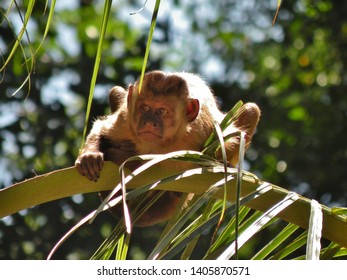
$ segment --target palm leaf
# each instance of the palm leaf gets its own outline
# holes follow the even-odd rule
[[[20,48],[21,44],[21,41],[24,35],[25,33],[26,35],[26,28],[32,13],[35,3],[35,1],[29,1],[27,9],[23,20],[21,13],[19,11],[18,13],[23,23],[23,26],[21,30],[17,36],[16,35],[16,40],[11,50],[11,51],[3,65],[0,69],[0,71],[3,71],[6,66],[13,57],[19,46]],[[10,23],[7,19],[6,15],[4,15],[6,20],[10,25]],[[14,2],[17,7],[17,4],[15,0]],[[25,52],[22,53],[25,55]]]
[[[279,234],[278,233],[274,239],[273,239],[256,254],[252,259],[257,260],[261,260],[267,258],[273,251],[277,249],[289,238],[296,232],[299,227],[297,225],[293,224],[288,224]]]
[[[291,242],[278,252],[269,258],[270,259],[280,260],[286,258],[286,257],[302,247],[307,243],[307,231],[306,231],[303,233],[293,241]]]
[[[297,195],[293,193],[288,193],[288,195],[282,200],[276,204],[270,209],[263,214],[260,218],[255,221],[253,225],[247,228],[242,234],[239,239],[240,246],[244,245],[251,237],[271,219],[276,216],[276,215],[298,199]],[[236,250],[235,244],[232,243],[224,250],[219,254],[215,257],[219,260],[229,259],[235,254]]]
[[[7,216],[27,208],[54,200],[59,199],[81,193],[86,193],[110,190],[120,179],[117,166],[110,162],[106,162],[98,182],[92,182],[79,174],[75,167],[66,168],[42,175],[33,178],[13,185],[4,189],[0,190],[0,218]],[[180,180],[168,181],[157,186],[157,190],[166,190],[190,193],[202,194],[215,182],[224,178],[224,168],[212,167],[209,172],[196,171],[193,175],[185,177],[184,175]],[[343,247],[347,247],[347,226],[346,217],[332,214],[331,209],[322,205],[323,219],[323,225],[322,236],[329,240],[333,241]],[[306,229],[308,229],[311,203],[309,199],[299,195],[297,200],[283,211],[277,214],[278,218]],[[247,204],[248,207],[264,212],[286,196],[290,192],[275,185],[269,184],[269,190],[263,194],[259,194],[256,199],[251,200]],[[127,189],[136,189],[151,182],[155,182],[164,177],[177,175],[172,170],[168,170],[157,167],[147,170],[134,178],[127,185]],[[253,192],[264,183],[256,177],[250,173],[244,172],[242,179],[242,184],[241,197],[244,197]],[[235,180],[230,180],[227,185],[228,191],[227,201],[235,201]],[[218,199],[223,198],[223,192],[215,192],[212,196]],[[235,169],[229,169],[228,171],[235,174]]]
[[[160,5],[160,0],[156,0],[155,6],[154,9],[152,16],[151,24],[148,38],[146,48],[146,50],[142,67],[142,69],[139,84],[139,92],[141,92],[144,75],[146,70],[149,53],[152,40],[154,31],[155,29],[156,21]]]
[[[100,37],[98,43],[97,51],[94,64],[93,73],[89,89],[89,93],[87,106],[86,111],[85,122],[83,134],[82,140],[83,139],[87,138],[86,137],[87,130],[89,117],[93,98],[93,95],[100,65],[103,47],[106,31],[108,21],[110,13],[112,2],[112,0],[105,0],[103,13],[101,25],[100,30]],[[81,144],[81,150],[84,145],[84,139]]]
[[[309,222],[308,237],[306,259],[309,260],[318,260],[319,258],[321,246],[320,240],[321,241],[322,219],[322,213],[320,204],[317,201],[313,200],[311,202],[311,213]]]
[[[198,237],[201,233],[214,226],[218,223],[221,211],[218,211],[212,215],[208,219],[200,221],[200,218],[199,218],[191,223],[194,227],[192,230],[186,232],[182,232],[181,235],[177,236],[169,250],[162,255],[160,259],[167,259],[171,258],[177,254],[181,250],[191,241]],[[266,183],[258,188],[255,192],[248,195],[242,198],[240,202],[242,205],[247,203],[253,199],[257,196],[262,192],[266,192],[269,189]],[[227,215],[235,215],[235,203],[231,206],[227,207],[226,212]]]

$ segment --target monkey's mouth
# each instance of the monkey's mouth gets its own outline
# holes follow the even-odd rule
[[[162,138],[161,136],[154,133],[150,131],[142,131],[144,132],[140,132],[139,131],[138,136],[141,138],[146,141],[150,142],[158,140]]]

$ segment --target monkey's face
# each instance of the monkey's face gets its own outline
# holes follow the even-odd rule
[[[177,106],[177,101],[173,102],[172,98],[165,99],[161,98],[143,98],[140,96],[135,104],[134,120],[133,124],[136,132],[136,134],[141,141],[152,142],[158,144],[162,141],[165,142],[174,137],[181,124],[181,122],[178,117],[182,111],[181,106]]]
[[[188,89],[186,81],[177,75],[166,75],[162,72],[158,71],[154,71],[145,75],[143,87],[139,94],[138,83],[129,86],[127,99],[129,118],[132,131],[139,141],[148,143],[151,146],[160,146],[167,147],[175,142],[180,140],[186,134],[188,129],[187,124],[194,121],[197,117],[200,109],[200,105],[197,99],[188,98]]]

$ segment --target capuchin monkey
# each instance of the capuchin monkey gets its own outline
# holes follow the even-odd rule
[[[141,91],[139,91],[139,80],[129,86],[127,90],[118,86],[111,89],[109,95],[111,114],[96,120],[83,148],[75,163],[77,168],[81,175],[85,176],[90,180],[97,181],[103,166],[104,161],[111,161],[119,165],[131,156],[145,154],[162,154],[182,150],[189,150],[202,151],[204,144],[214,129],[214,120],[221,122],[225,115],[219,109],[215,98],[211,90],[199,76],[189,73],[174,73],[170,74],[159,71],[145,73]],[[140,226],[149,226],[168,219],[174,213],[180,198],[180,193],[168,191],[153,204],[140,218],[136,224]],[[236,121],[224,133],[241,131],[245,132],[246,148],[248,147],[260,117],[260,111],[257,105],[253,103],[245,103]],[[232,166],[236,166],[238,160],[240,136],[229,139],[225,144],[228,162]],[[176,161],[169,161],[162,164],[166,167],[178,170],[189,168],[189,164]],[[135,162],[129,162],[127,167],[133,170],[141,163]],[[153,196],[159,191],[150,191],[149,197]]]

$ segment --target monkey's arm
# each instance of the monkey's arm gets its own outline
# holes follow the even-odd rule
[[[103,166],[104,160],[104,155],[102,151],[100,151],[100,146],[101,138],[100,127],[95,123],[92,130],[88,136],[85,144],[81,152],[75,162],[75,165],[80,174],[87,177],[90,180],[97,181],[100,175],[100,172]]]
[[[75,165],[82,176],[86,176],[90,180],[97,181],[100,175],[104,160],[109,160],[114,162],[119,165],[130,156],[134,154],[134,144],[131,145],[131,141],[112,142],[112,145],[110,145],[111,142],[107,140],[106,135],[110,134],[110,123],[113,119],[117,119],[118,115],[117,111],[126,103],[127,91],[123,88],[119,86],[114,86],[109,92],[109,102],[111,111],[114,117],[107,117],[103,119],[100,119],[95,122],[91,131],[87,138],[85,145],[75,162]]]
[[[121,129],[118,130],[114,128],[116,123],[119,119],[117,114],[114,114],[103,119],[100,119],[95,122],[91,131],[86,140],[86,142],[80,154],[76,160],[75,165],[82,176],[86,176],[90,180],[97,181],[100,175],[100,172],[103,167],[104,160],[111,161],[118,165],[122,164],[128,158],[137,154],[135,144],[127,136]],[[131,169],[137,168],[138,163],[133,162],[126,166]]]

